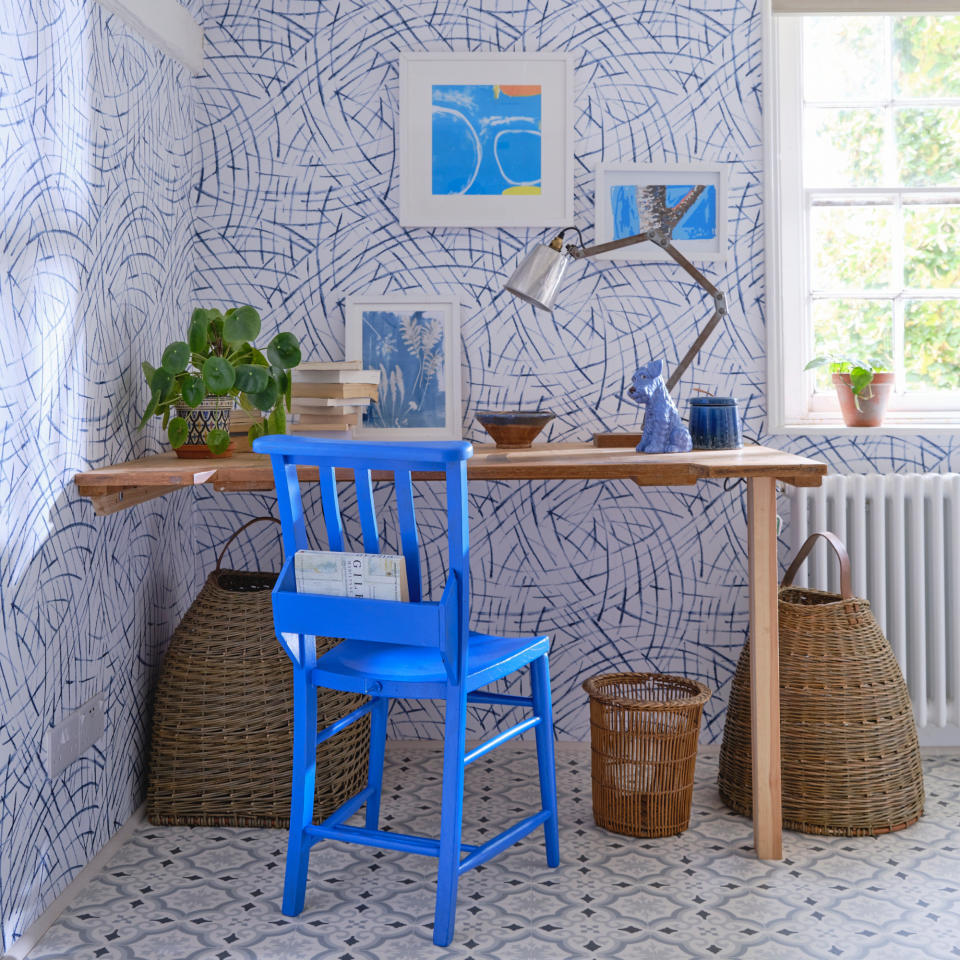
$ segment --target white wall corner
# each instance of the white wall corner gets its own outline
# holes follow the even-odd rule
[[[201,72],[203,65],[203,30],[187,10],[176,0],[97,0],[103,8],[119,16],[130,26],[163,51],[183,64],[195,75]]]

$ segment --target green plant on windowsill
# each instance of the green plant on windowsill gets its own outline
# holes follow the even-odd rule
[[[235,398],[246,412],[261,415],[262,420],[248,428],[249,441],[268,433],[285,433],[286,415],[291,403],[291,370],[301,362],[301,350],[297,338],[289,332],[278,333],[267,346],[265,354],[251,344],[261,330],[261,318],[253,306],[245,305],[226,310],[196,308],[191,316],[186,341],[174,341],[165,348],[158,368],[144,361],[141,366],[152,396],[139,425],[141,430],[153,416],[161,416],[172,447],[177,451],[187,442],[189,427],[185,414],[199,407],[208,398]],[[229,430],[212,428],[206,435],[206,445],[214,456],[226,455],[230,442]]]
[[[808,363],[803,370],[807,371],[827,365],[831,374],[845,374],[849,375],[851,391],[857,399],[859,408],[859,400],[874,379],[874,373],[889,372],[889,367],[880,360],[867,360],[835,354],[826,354],[815,358]]]
[[[827,365],[838,397],[844,422],[850,427],[877,426],[882,422],[894,383],[894,377],[887,364],[880,360],[870,360],[838,354],[827,354],[813,359],[804,367],[806,371]]]

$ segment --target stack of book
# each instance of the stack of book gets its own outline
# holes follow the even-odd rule
[[[305,434],[320,432],[344,431],[358,424],[367,405],[378,398],[379,371],[362,369],[361,361],[305,362],[293,369],[292,402],[287,432]]]

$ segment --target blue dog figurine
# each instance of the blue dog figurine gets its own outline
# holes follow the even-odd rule
[[[681,420],[677,409],[667,391],[662,377],[663,365],[661,359],[647,363],[634,374],[631,387],[626,392],[630,400],[646,408],[643,423],[641,440],[635,449],[640,453],[674,453],[687,452],[692,449],[691,435]]]

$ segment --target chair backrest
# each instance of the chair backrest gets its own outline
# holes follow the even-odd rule
[[[380,553],[380,537],[373,497],[373,480],[392,478],[394,482],[400,542],[406,566],[410,603],[423,603],[418,531],[414,507],[412,482],[414,473],[442,474],[446,482],[449,574],[441,603],[437,644],[443,653],[452,680],[462,670],[469,618],[469,543],[466,462],[474,451],[470,443],[463,441],[423,442],[370,442],[270,435],[254,440],[253,451],[271,455],[286,560],[308,545],[300,482],[319,481],[323,517],[330,551],[344,551],[344,535],[336,479],[349,479],[348,470],[354,474],[364,553]],[[364,638],[396,643],[396,638],[386,633]],[[351,601],[355,604],[378,604],[386,601]],[[453,606],[457,616],[444,615]]]

